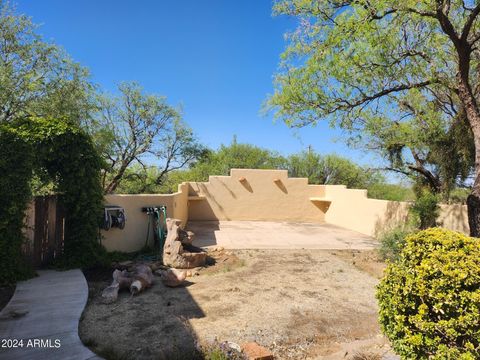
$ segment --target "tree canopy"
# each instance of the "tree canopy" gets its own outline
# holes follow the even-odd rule
[[[281,69],[275,79],[275,93],[268,99],[268,106],[290,126],[299,127],[325,120],[350,132],[350,142],[379,148],[394,170],[406,172],[414,171],[428,180],[433,187],[448,187],[458,179],[463,181],[477,162],[474,172],[474,187],[469,207],[472,234],[480,234],[480,113],[477,102],[480,89],[478,78],[480,27],[478,23],[480,4],[472,1],[429,0],[423,1],[364,0],[356,1],[318,0],[280,0],[275,3],[274,13],[299,17],[299,27],[288,36],[288,46],[282,56]],[[453,156],[441,156],[446,143],[456,149],[457,161],[450,161]],[[461,122],[467,123],[460,136],[454,137],[455,130],[461,128]],[[446,186],[440,184],[442,174],[449,173]],[[459,142],[465,142],[468,146],[458,146]]]
[[[6,3],[0,0],[0,66],[0,123],[13,121],[21,117],[32,115],[46,117],[67,117],[78,124],[87,117],[93,105],[92,96],[95,87],[89,82],[87,70],[73,61],[62,49],[55,45],[44,41],[36,32],[37,27],[28,16],[15,14],[14,9]]]
[[[330,154],[323,156],[310,150],[288,156],[288,165],[289,175],[293,177],[305,177],[309,179],[309,183],[314,184],[340,184],[345,185],[349,188],[366,189],[375,184],[384,182],[385,180],[378,171],[374,171],[366,169],[343,157],[334,154]]]
[[[135,165],[141,165],[134,168],[141,172],[140,176],[144,176],[146,169],[146,160],[156,161],[161,169],[154,182],[160,184],[167,173],[183,167],[200,155],[203,149],[196,139],[191,129],[182,121],[180,113],[166,102],[165,97],[145,93],[139,84],[132,82],[119,84],[120,96],[98,95],[97,111],[90,120],[88,128],[105,160],[105,167],[103,171],[102,182],[106,193],[113,193],[121,182],[128,169]]]

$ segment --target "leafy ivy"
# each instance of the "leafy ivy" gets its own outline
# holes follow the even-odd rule
[[[100,182],[100,172],[102,161],[89,136],[76,125],[66,120],[45,118],[30,118],[18,122],[0,127],[0,173],[5,174],[0,178],[0,284],[12,283],[29,275],[21,261],[22,232],[24,213],[31,198],[30,181],[33,171],[46,174],[55,181],[58,192],[65,208],[65,231],[63,255],[57,260],[56,265],[64,268],[89,266],[102,261],[105,257],[105,251],[97,240],[98,226],[103,200],[103,194]]]
[[[30,190],[28,180],[31,176],[33,163],[33,152],[31,146],[16,135],[11,129],[4,126],[0,126],[0,241],[0,284],[10,284],[28,277],[32,276],[32,271],[23,260],[21,253],[21,248],[23,241],[22,229],[24,224],[24,216],[27,204],[30,198]]]

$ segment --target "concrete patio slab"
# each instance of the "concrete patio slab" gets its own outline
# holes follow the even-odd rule
[[[45,270],[38,271],[39,277],[18,283],[15,293],[10,301],[0,314],[0,339],[18,341],[23,340],[23,345],[15,348],[9,346],[0,348],[0,359],[31,359],[35,360],[48,359],[67,359],[76,360],[101,359],[83,345],[78,335],[78,323],[88,298],[88,288],[85,278],[80,270],[62,271]],[[11,317],[13,313],[24,314],[16,317]]]
[[[195,232],[194,245],[201,247],[221,246],[228,249],[319,249],[334,250],[349,249],[366,250],[378,247],[378,242],[369,236],[333,225],[324,223],[299,223],[256,221],[196,221],[187,223],[187,229]]]

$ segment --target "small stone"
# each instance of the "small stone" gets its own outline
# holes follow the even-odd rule
[[[245,354],[247,356],[248,360],[273,360],[274,358],[273,354],[267,349],[259,345],[255,342],[249,342],[251,343],[246,343],[242,345],[242,350]]]
[[[233,342],[229,341],[226,342],[227,346],[234,350],[238,352],[241,352],[241,347],[237,344]]]
[[[158,270],[157,269],[156,274],[160,275],[163,284],[169,287],[176,287],[181,285],[182,284],[186,277],[186,273],[184,271],[180,271],[175,269],[169,269],[167,270]]]

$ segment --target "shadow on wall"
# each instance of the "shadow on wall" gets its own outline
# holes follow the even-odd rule
[[[288,191],[284,184],[281,180],[281,179],[276,178],[275,180],[274,178],[274,182],[275,184],[283,193],[288,194]]]
[[[331,202],[329,201],[316,201],[312,202],[317,208],[325,214],[328,210],[330,208]]]
[[[235,193],[222,181],[219,179],[217,179],[219,183],[223,186],[232,197],[232,198],[237,199],[237,197]],[[203,188],[206,188],[205,184],[204,186],[203,184]]]
[[[253,189],[248,181],[245,177],[240,177],[239,180],[242,185],[245,189],[251,193],[253,193]]]
[[[206,316],[200,307],[190,294],[188,287],[191,283],[187,282],[186,286],[174,288],[165,287],[156,276],[154,285],[143,293],[133,297],[127,292],[121,292],[116,303],[111,305],[102,304],[99,300],[102,289],[108,285],[111,279],[93,283],[89,282],[91,299],[87,308],[84,312],[79,327],[79,333],[83,342],[99,355],[107,359],[160,359],[164,360],[175,359],[202,359],[196,347],[198,341],[197,336],[189,324],[188,319],[201,318]],[[92,294],[92,285],[95,290]]]
[[[402,224],[405,224],[408,219],[408,209],[411,205],[407,203],[389,201],[387,204],[386,209],[382,217],[377,218],[374,228],[374,234],[376,238],[383,233],[394,228],[395,227]]]
[[[441,205],[441,213],[438,220],[438,225],[448,229],[461,232],[469,235],[468,213],[466,205],[455,204],[453,205]]]
[[[208,198],[218,209],[222,214],[224,216],[225,220],[231,220],[226,213],[225,210],[222,205],[218,203],[214,196],[210,193],[207,186],[203,183],[198,183],[198,186],[201,192],[201,193],[205,194]],[[213,210],[210,206],[208,202],[204,203],[206,204],[200,204],[203,206],[202,209],[205,218],[215,218],[216,216]],[[232,195],[232,197],[236,198],[235,194],[222,182],[220,180],[220,182]]]

